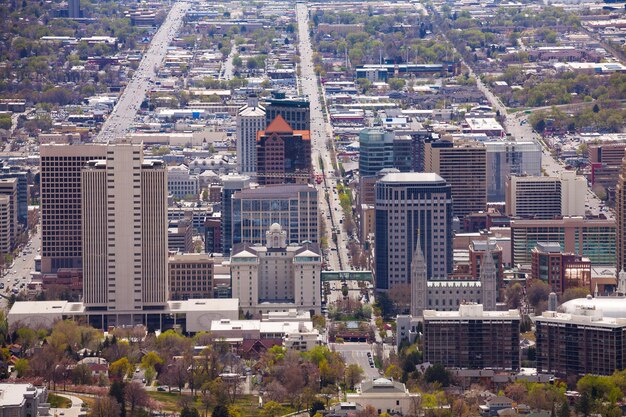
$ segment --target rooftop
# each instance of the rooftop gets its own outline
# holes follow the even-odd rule
[[[446,182],[442,177],[435,173],[424,173],[411,172],[407,173],[388,173],[378,181],[388,183],[411,184],[426,184],[430,185],[441,184],[445,186]]]
[[[466,319],[475,319],[486,320],[490,319],[503,320],[520,320],[520,315],[518,310],[498,311],[483,311],[483,304],[461,304],[458,311],[445,311],[425,310],[423,313],[424,320],[434,321],[443,320],[457,320],[461,318]]]

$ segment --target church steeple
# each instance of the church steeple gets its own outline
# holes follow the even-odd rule
[[[411,315],[415,317],[420,316],[426,308],[427,300],[427,278],[425,258],[421,249],[420,234],[418,229],[414,253],[412,258],[411,265]]]
[[[618,295],[625,296],[626,296],[626,271],[622,268],[618,275],[618,282],[617,291]]]
[[[489,242],[487,241],[486,250],[482,258],[480,274],[482,301],[484,311],[496,311],[496,289],[497,271],[495,263],[493,259],[493,253]]]

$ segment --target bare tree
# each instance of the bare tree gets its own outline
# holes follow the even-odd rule
[[[97,397],[94,404],[89,413],[89,417],[120,417],[120,406],[116,400],[110,396]]]
[[[130,416],[133,417],[135,414],[135,410],[139,407],[143,407],[147,405],[149,397],[144,388],[143,385],[134,381],[127,384],[124,389],[124,393],[127,403],[130,407]]]

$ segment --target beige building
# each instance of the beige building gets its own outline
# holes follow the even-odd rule
[[[466,140],[459,140],[452,142],[442,140],[426,144],[424,165],[425,171],[439,174],[452,188],[452,195],[454,216],[459,218],[461,222],[466,215],[485,210],[487,202],[486,148],[483,143]]]
[[[10,211],[10,197],[6,195],[0,195],[0,255],[5,255],[11,253],[11,231],[12,231]]]
[[[91,160],[82,171],[82,221],[84,300],[86,309],[106,309],[120,313],[109,318],[109,325],[130,324],[132,315],[123,313],[163,307],[168,299],[167,272],[167,178],[165,164],[160,161],[143,161],[142,146],[122,142],[106,147],[106,160]]]
[[[620,173],[617,181],[616,190],[615,212],[616,216],[616,241],[615,239],[616,269],[619,272],[625,268],[626,260],[626,161],[623,161],[621,166]]]
[[[17,206],[18,190],[18,178],[11,178],[9,179],[0,179],[0,196],[5,196],[9,198],[8,205],[7,221],[6,223],[9,241],[10,249],[8,253],[16,246],[16,241],[18,230],[18,216],[17,218],[18,210]]]
[[[51,144],[40,146],[40,193],[42,237],[41,260],[41,273],[55,273],[58,268],[82,268],[82,236],[81,232],[82,218],[82,199],[81,170],[88,161],[95,159],[104,159],[106,155],[106,145],[72,145]]]
[[[542,219],[551,219],[562,216],[585,216],[585,195],[587,188],[587,181],[583,176],[579,176],[573,171],[565,171],[558,177],[532,176],[510,176],[506,182],[506,211],[507,215],[516,217]]]
[[[240,308],[243,313],[258,316],[271,311],[287,311],[292,309],[306,310],[319,315],[321,307],[321,252],[317,244],[309,243],[287,245],[287,235],[280,225],[275,222],[266,233],[266,245],[239,244],[234,246],[230,261],[232,285],[232,297],[240,299]]]
[[[421,398],[419,393],[410,393],[403,383],[384,378],[378,378],[374,380],[362,382],[358,388],[356,393],[348,393],[346,399],[349,402],[353,402],[359,404],[364,407],[371,406],[376,410],[378,414],[386,413],[390,414],[409,415],[416,412],[417,408],[421,402]]]
[[[213,298],[213,286],[214,258],[207,254],[178,254],[170,256],[168,264],[169,276],[169,286],[170,298],[173,300],[182,300],[202,298]]]

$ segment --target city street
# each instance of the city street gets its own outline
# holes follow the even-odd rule
[[[37,231],[29,240],[27,244],[19,254],[15,258],[11,266],[4,270],[4,273],[0,279],[0,285],[5,287],[0,289],[0,294],[6,297],[10,296],[14,289],[18,292],[25,290],[27,285],[31,280],[31,273],[35,268],[35,258],[39,253],[41,245],[41,228],[37,226]],[[0,305],[6,308],[6,298],[0,298]]]
[[[155,76],[156,71],[164,60],[169,44],[181,27],[183,18],[189,6],[186,2],[176,2],[169,12],[166,19],[154,36],[137,69],[121,95],[113,110],[104,123],[97,139],[99,141],[114,141],[124,137],[133,124],[136,115]]]
[[[378,369],[369,365],[368,352],[373,358],[374,352],[374,345],[367,343],[345,343],[341,344],[334,344],[333,346],[336,351],[341,353],[347,364],[357,364],[364,370],[364,380],[370,380],[381,376]]]
[[[324,181],[317,186],[320,205],[320,212],[325,223],[325,231],[330,249],[328,253],[328,267],[332,270],[350,270],[347,254],[347,238],[345,233],[342,229],[343,217],[343,211],[339,203],[339,198],[337,190],[337,182],[328,146],[332,146],[332,129],[324,115],[320,101],[317,78],[314,71],[312,50],[308,27],[308,16],[306,4],[298,4],[296,10],[299,38],[300,66],[301,73],[299,82],[304,96],[308,97],[310,104],[311,136],[312,144],[312,162],[316,172],[324,175]],[[336,246],[332,240],[333,232],[337,233],[337,241]],[[323,162],[323,168],[319,166],[320,158]]]

